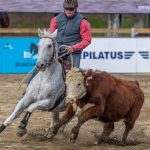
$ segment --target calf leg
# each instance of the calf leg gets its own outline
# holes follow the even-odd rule
[[[125,130],[123,134],[122,141],[124,143],[125,143],[128,135],[130,131],[134,126],[135,122],[138,117],[140,113],[140,109],[142,109],[137,107],[139,106],[135,104],[132,108],[128,113],[126,117],[125,118],[124,125],[125,123]]]
[[[83,112],[82,112],[80,117],[79,117],[77,125],[71,130],[70,141],[73,142],[75,141],[79,133],[79,130],[82,125],[82,124],[91,119],[98,118],[100,118],[102,113],[103,113],[104,108],[103,110],[103,108],[100,109],[101,106],[94,106],[89,108],[85,111]]]
[[[46,139],[47,138],[53,138],[57,133],[61,126],[62,127],[64,125],[66,125],[71,119],[74,115],[75,111],[74,113],[72,104],[68,104],[68,105],[62,117],[56,125],[55,125],[50,129],[48,130],[50,131],[45,134]]]
[[[6,119],[2,125],[0,125],[0,133],[8,126],[12,123],[14,119],[15,119],[19,116],[21,112],[23,112],[24,109],[28,107],[31,102],[29,101],[25,101],[27,100],[23,97],[18,103],[16,107],[15,108],[15,109],[11,115]]]
[[[100,137],[98,136],[96,134],[96,137],[98,137],[98,144],[99,144],[104,141],[106,142],[109,138],[110,135],[113,130],[114,132],[114,123],[104,123],[103,126],[103,131]]]
[[[123,134],[122,141],[124,143],[126,143],[126,140],[130,130],[133,128],[134,124],[135,123],[131,124],[133,123],[130,124],[129,122],[125,121],[124,122],[125,126],[125,130]]]

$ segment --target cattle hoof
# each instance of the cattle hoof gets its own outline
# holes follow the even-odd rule
[[[71,143],[75,143],[77,137],[78,136],[72,133],[70,136],[70,141]]]
[[[127,145],[127,141],[126,140],[122,140],[121,143],[121,145]]]
[[[18,137],[22,137],[27,133],[27,129],[26,128],[22,128],[18,127],[16,133],[16,134]]]

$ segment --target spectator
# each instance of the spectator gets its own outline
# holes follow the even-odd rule
[[[0,13],[0,27],[5,28],[9,27],[9,18],[7,13]]]

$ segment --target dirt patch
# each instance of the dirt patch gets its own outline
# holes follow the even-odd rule
[[[150,74],[116,74],[114,75],[125,79],[134,80],[138,80],[143,91],[145,95],[145,101],[140,115],[136,123],[134,129],[130,133],[128,138],[128,142],[126,145],[122,145],[120,141],[121,141],[122,134],[124,130],[124,124],[120,121],[115,124],[115,130],[110,137],[110,141],[106,143],[102,143],[101,145],[94,145],[95,139],[94,135],[99,133],[100,134],[102,130],[102,123],[92,120],[85,123],[82,127],[77,141],[73,144],[69,142],[69,136],[71,128],[73,127],[77,120],[73,119],[67,126],[64,133],[60,133],[52,140],[44,140],[43,135],[45,131],[45,128],[48,128],[50,123],[51,118],[50,117],[49,112],[37,111],[33,113],[30,120],[27,128],[29,132],[22,138],[16,137],[16,129],[20,120],[21,120],[25,112],[20,115],[1,135],[0,133],[0,150],[55,150],[59,149],[64,150],[95,150],[99,149],[108,150],[114,150],[116,149],[121,150],[125,150],[129,149],[136,150],[140,149],[149,150],[150,148],[150,88]],[[26,86],[24,83],[20,90],[17,90],[21,80],[23,79],[24,75],[0,75],[0,123],[12,112],[15,106],[22,94]]]

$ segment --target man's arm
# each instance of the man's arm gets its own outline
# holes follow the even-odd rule
[[[83,19],[80,26],[80,32],[81,38],[82,40],[78,43],[70,47],[73,48],[73,51],[78,51],[83,49],[87,47],[91,42],[92,36],[91,31],[91,27],[89,23],[86,19]]]
[[[49,31],[53,33],[57,28],[56,17],[56,16],[52,18],[50,22],[50,26]]]

